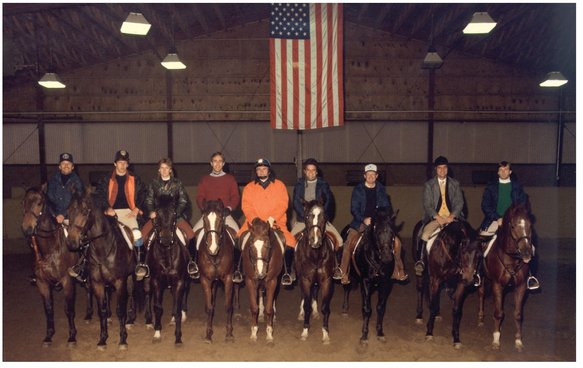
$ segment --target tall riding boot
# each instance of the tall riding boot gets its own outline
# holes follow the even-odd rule
[[[416,276],[422,277],[425,267],[424,263],[424,259],[426,244],[427,244],[424,240],[419,240],[417,246],[417,253],[418,259],[416,262],[414,267],[415,269]]]
[[[408,278],[408,276],[404,269],[404,265],[401,256],[401,251],[402,245],[399,239],[395,238],[394,246],[393,251],[395,261],[395,265],[393,273],[392,278],[398,281],[406,281]]]
[[[288,247],[286,245],[284,255],[284,273],[281,280],[281,284],[285,286],[291,285],[295,281],[296,277],[295,278],[295,273],[292,267],[294,255],[294,248]]]
[[[196,262],[196,238],[190,240],[188,246],[188,250],[190,255],[190,259],[188,264],[187,267],[187,272],[192,279],[197,279],[201,276],[200,275],[198,266]]]
[[[243,276],[240,270],[241,270],[242,253],[241,250],[236,247],[235,246],[234,253],[234,261],[236,266],[235,270],[233,274],[233,282],[236,283],[241,283],[243,280]]]
[[[336,280],[341,280],[342,278],[342,271],[340,267],[340,263],[338,259],[342,257],[342,252],[343,248],[340,248],[339,251],[335,251],[334,254],[334,263],[335,265],[333,275],[333,279]]]
[[[138,239],[134,245],[136,250],[137,264],[135,269],[136,279],[138,281],[142,281],[145,277],[149,277],[149,267],[145,262],[146,254],[146,250],[143,244],[143,239]]]

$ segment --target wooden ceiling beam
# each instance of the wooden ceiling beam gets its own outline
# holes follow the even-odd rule
[[[194,16],[202,28],[205,34],[209,33],[209,26],[206,20],[206,16],[205,16],[201,6],[198,5],[194,3],[192,5],[192,12]],[[224,18],[218,18],[221,20],[221,24],[224,29]],[[216,14],[217,8],[216,4],[214,5],[213,6]],[[221,15],[222,14],[219,9],[218,11]]]
[[[220,7],[220,5],[215,3],[212,6],[215,13],[215,14],[219,20],[220,26],[221,24],[221,29],[226,29],[226,25],[224,16]]]

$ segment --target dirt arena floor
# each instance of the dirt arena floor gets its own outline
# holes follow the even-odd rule
[[[107,350],[99,352],[96,346],[99,333],[98,318],[96,314],[90,324],[83,321],[85,307],[84,290],[78,287],[77,302],[77,346],[67,347],[67,325],[64,313],[62,292],[55,294],[55,309],[56,331],[52,346],[43,349],[42,342],[45,332],[45,320],[40,298],[35,287],[29,286],[30,256],[25,254],[3,254],[3,362],[74,362],[79,361],[118,362],[237,362],[264,361],[291,362],[295,361],[432,362],[460,361],[487,362],[515,361],[524,362],[576,362],[576,292],[575,239],[565,240],[541,240],[537,249],[539,258],[538,273],[543,288],[528,296],[524,309],[523,340],[526,349],[520,354],[514,350],[514,328],[511,320],[512,292],[507,295],[505,311],[507,316],[503,324],[500,351],[493,351],[490,346],[493,326],[491,296],[486,300],[486,324],[479,328],[477,322],[477,292],[473,292],[466,300],[461,327],[462,349],[453,349],[451,334],[451,304],[448,297],[442,294],[442,320],[436,323],[433,342],[425,342],[425,325],[415,325],[415,287],[413,282],[395,286],[389,299],[384,328],[387,339],[384,343],[376,340],[374,333],[374,315],[370,327],[369,344],[365,349],[359,343],[362,322],[360,293],[357,289],[352,293],[349,314],[341,314],[342,289],[338,284],[335,290],[330,321],[331,345],[322,345],[321,320],[313,321],[307,342],[299,339],[303,323],[297,320],[300,299],[298,288],[282,290],[278,301],[273,344],[265,344],[265,324],[260,323],[258,342],[251,342],[248,306],[246,291],[241,291],[241,307],[234,320],[235,342],[225,342],[224,310],[221,305],[216,310],[214,342],[210,345],[203,341],[205,322],[201,288],[197,282],[192,285],[189,301],[190,307],[188,319],[183,325],[183,346],[174,347],[174,327],[169,325],[170,297],[167,291],[163,319],[162,342],[152,344],[153,331],[146,329],[142,312],[128,335],[129,350],[118,350],[119,332],[116,317],[110,326]],[[405,267],[413,274],[412,262],[407,254]],[[224,298],[219,291],[220,304]]]

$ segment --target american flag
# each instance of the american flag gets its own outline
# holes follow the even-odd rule
[[[300,130],[339,126],[343,125],[344,119],[343,80],[343,13],[342,4],[286,4],[272,4],[270,19],[270,90],[271,128]]]

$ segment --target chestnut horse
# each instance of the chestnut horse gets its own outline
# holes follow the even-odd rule
[[[147,307],[146,312],[146,324],[151,323],[151,295],[153,295],[155,317],[153,342],[159,342],[161,337],[163,306],[163,295],[165,290],[170,287],[173,300],[173,322],[175,326],[175,345],[182,345],[182,320],[183,302],[187,284],[187,264],[189,260],[189,255],[186,246],[181,242],[176,233],[177,214],[172,196],[161,196],[158,201],[158,207],[156,211],[156,216],[153,220],[153,231],[148,236],[149,249],[147,251],[146,262],[150,270],[150,277],[144,280]]]
[[[120,333],[119,348],[123,350],[127,349],[127,334],[126,323],[131,324],[135,319],[135,312],[132,293],[128,293],[128,287],[133,293],[134,277],[134,271],[136,264],[135,252],[130,248],[121,232],[116,219],[107,217],[100,208],[95,207],[90,191],[85,194],[74,193],[68,211],[68,217],[70,222],[67,243],[69,249],[76,252],[83,244],[88,244],[86,252],[89,284],[98,302],[100,322],[100,336],[97,349],[104,350],[108,336],[107,317],[108,302],[106,286],[111,286],[115,291],[117,302],[116,310],[119,322]],[[131,298],[129,302],[130,309],[128,314],[128,294]]]
[[[257,341],[259,306],[259,299],[265,295],[266,334],[267,343],[273,343],[273,324],[275,311],[274,307],[280,276],[282,272],[284,247],[283,234],[276,235],[276,230],[272,229],[269,223],[255,217],[249,226],[249,230],[245,231],[240,237],[243,271],[245,275],[245,285],[248,292],[251,317],[251,340]]]
[[[76,264],[79,257],[78,253],[69,251],[66,245],[66,240],[62,225],[58,224],[56,220],[47,210],[46,185],[41,188],[31,188],[26,191],[22,204],[24,214],[21,228],[25,236],[30,242],[34,255],[34,273],[37,280],[36,284],[43,301],[46,320],[46,335],[43,341],[43,346],[50,346],[55,332],[53,297],[53,292],[58,284],[62,286],[65,298],[65,313],[67,317],[69,326],[69,332],[68,345],[76,345],[76,329],[74,321],[75,315],[75,299],[76,293],[74,279],[68,275],[67,269]]]
[[[515,349],[519,352],[523,350],[522,335],[523,305],[525,301],[526,283],[529,273],[529,264],[534,254],[534,248],[532,242],[532,223],[528,207],[524,205],[513,205],[506,212],[503,218],[503,222],[491,247],[487,252],[484,258],[484,268],[486,279],[490,283],[494,301],[494,328],[492,348],[496,350],[500,349],[500,328],[504,315],[503,305],[508,286],[514,286],[514,311],[513,315],[515,327]],[[479,320],[483,325],[484,315],[484,283],[479,290],[480,299],[479,310]]]
[[[204,210],[202,215],[204,236],[201,242],[198,254],[198,260],[200,272],[200,281],[204,294],[207,319],[205,342],[211,343],[213,332],[212,325],[219,281],[223,283],[225,294],[226,330],[226,341],[233,341],[233,327],[232,323],[233,311],[233,284],[235,238],[228,232],[224,217],[229,213],[220,199],[205,202]]]
[[[450,295],[453,300],[452,313],[452,334],[454,347],[457,349],[461,348],[461,344],[459,334],[463,304],[468,290],[473,287],[476,280],[478,265],[482,258],[481,246],[476,240],[476,233],[466,221],[459,220],[446,225],[437,235],[427,256],[427,266],[425,272],[428,276],[429,292],[429,301],[430,315],[427,323],[426,340],[433,340],[433,332],[435,319],[440,309],[440,299],[441,287],[446,286],[454,293]],[[422,297],[421,293],[418,297]]]
[[[324,344],[330,344],[329,331],[330,304],[334,290],[334,284],[332,278],[335,262],[334,244],[328,237],[326,233],[326,225],[327,221],[322,200],[304,202],[305,222],[305,229],[297,236],[298,240],[295,252],[294,264],[302,295],[304,327],[300,337],[302,341],[307,339],[310,325],[310,317],[313,311],[313,304],[317,299],[319,288],[322,292],[321,311],[323,315],[322,340]]]

